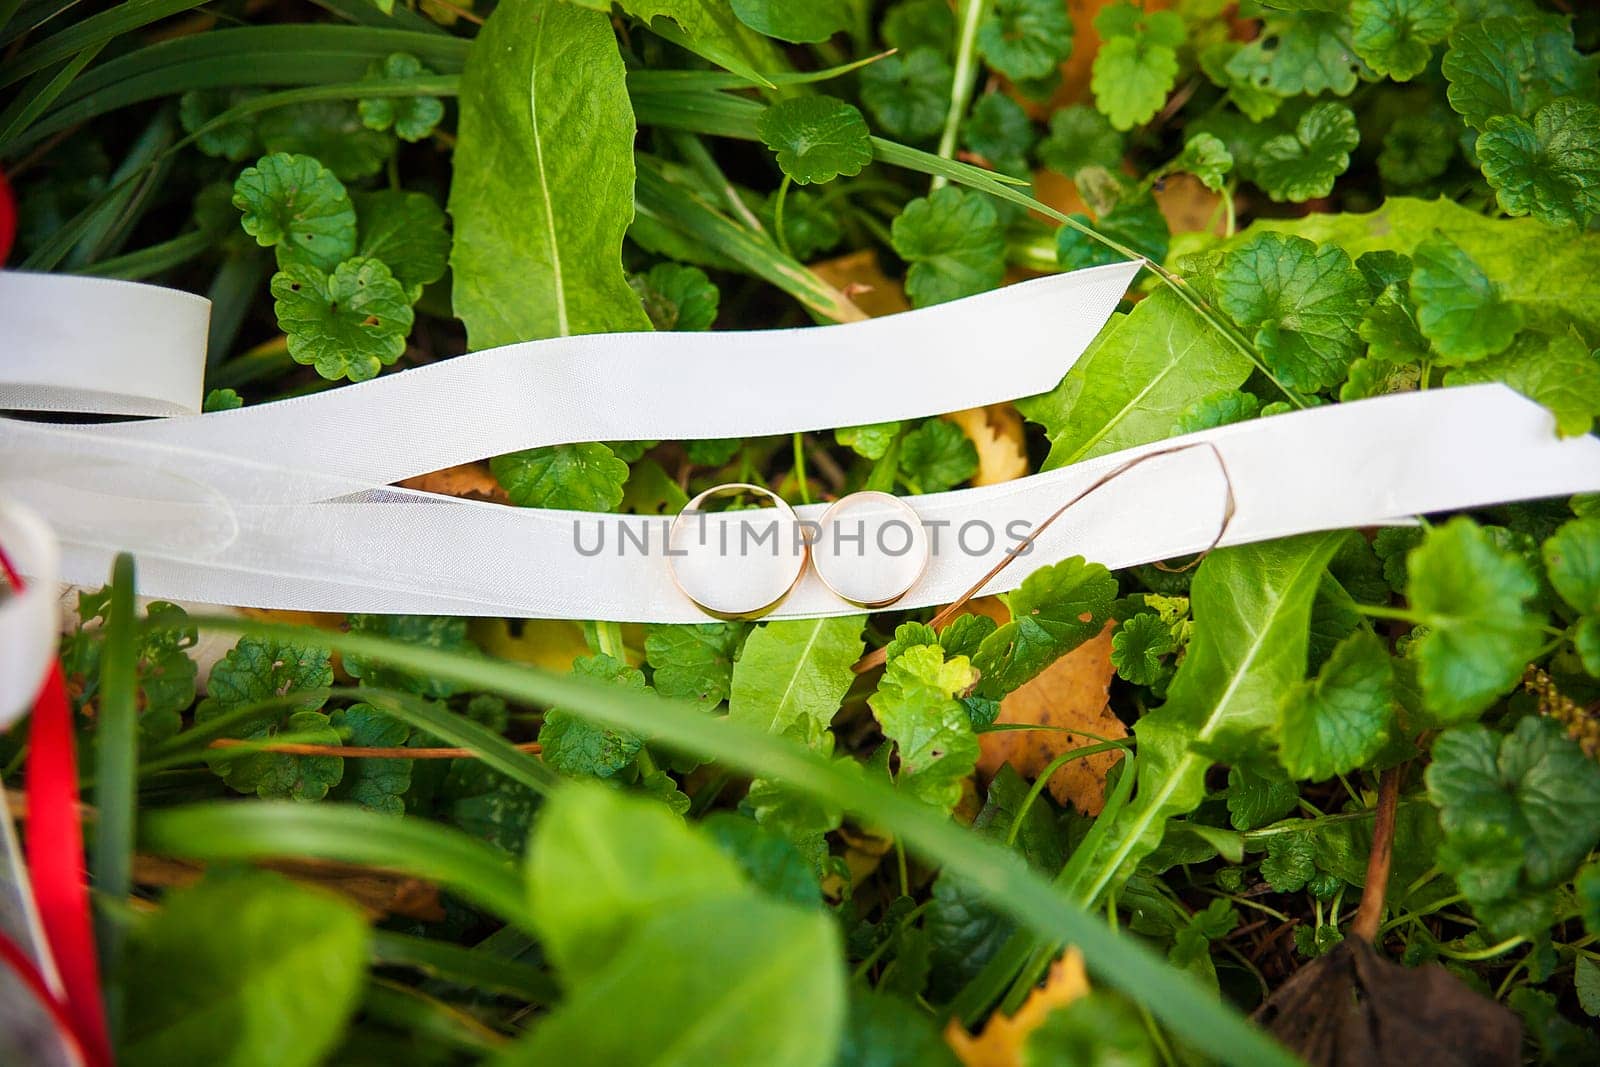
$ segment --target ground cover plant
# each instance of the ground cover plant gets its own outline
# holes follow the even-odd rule
[[[1078,557],[1040,567],[1008,598],[975,601],[938,631],[928,610],[806,621],[655,626],[399,616],[205,616],[135,599],[137,560],[88,593],[60,650],[78,727],[106,1004],[120,1063],[1043,1064],[1295,1063],[1312,1062],[1593,1062],[1600,1054],[1600,500],[1577,497],[1428,517],[1420,526],[1312,534],[1117,572]],[[1408,390],[1498,380],[1549,408],[1562,435],[1588,434],[1600,409],[1600,16],[1587,4],[1528,0],[1072,0],[422,0],[0,1],[0,164],[17,196],[15,267],[161,282],[211,298],[207,410],[271,401],[515,341],[602,331],[753,329],[855,320],[973,295],[1023,277],[1136,257],[1150,262],[1125,304],[1055,391],[1010,405],[782,439],[595,442],[529,450],[413,480],[416,487],[515,506],[669,514],[720,481],[758,482],[799,503],[868,487],[911,495],[1006,480],[1208,427]],[[25,724],[0,739],[5,785],[19,785],[30,744]],[[1361,1027],[1326,1023],[1359,992]]]

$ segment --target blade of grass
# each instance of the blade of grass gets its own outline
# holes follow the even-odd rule
[[[97,43],[86,48],[54,72],[42,71],[21,88],[12,102],[0,116],[0,145],[5,144],[25,131],[70,86],[86,66],[93,61],[104,47],[104,43]]]
[[[205,0],[127,0],[70,26],[25,49],[10,61],[0,65],[0,87],[13,84],[22,78],[68,58],[90,47],[104,44],[122,35],[164,18],[201,5]]]
[[[252,860],[276,857],[306,857],[367,865],[399,871],[436,883],[503,920],[531,930],[530,910],[514,858],[461,832],[415,817],[380,815],[354,806],[331,803],[315,805],[265,801],[245,803],[209,801],[149,813],[139,820],[139,846],[157,854],[204,861]]]
[[[95,827],[92,878],[98,892],[118,902],[126,900],[130,892],[135,819],[137,808],[138,722],[137,702],[137,630],[134,617],[135,566],[130,554],[118,555],[112,569],[110,597],[101,662],[96,738],[95,805],[100,814]],[[120,974],[124,927],[120,922],[98,914],[96,925],[103,975]],[[114,1043],[120,1030],[122,1001],[120,985],[113,981],[106,985],[107,1022]]]
[[[945,122],[937,148],[937,156],[946,159],[953,158],[960,124],[970,102],[976,78],[976,48],[978,28],[986,13],[988,6],[987,0],[959,0],[959,30],[950,102]],[[936,191],[949,180],[944,176],[935,174],[930,187]]]
[[[103,260],[75,272],[83,275],[128,280],[143,280],[199,257],[209,251],[213,242],[212,235],[200,230],[195,230],[166,241],[123,255]]]
[[[463,987],[514,996],[534,1005],[548,1005],[560,997],[560,990],[553,978],[538,968],[446,942],[410,936],[383,930],[374,930],[372,944],[375,964],[410,968],[431,977]]]
[[[843,770],[793,742],[708,715],[692,705],[572,676],[559,676],[525,666],[410,645],[367,635],[317,631],[317,641],[341,653],[385,661],[403,669],[529,703],[558,706],[597,724],[637,732],[671,748],[693,753],[750,775],[774,779],[799,792],[837,806],[897,836],[927,860],[968,880],[989,904],[1047,939],[1077,945],[1099,979],[1148,1007],[1156,1017],[1195,1046],[1227,1062],[1290,1067],[1296,1059],[1191,978],[1136,942],[1115,933],[1028,868],[1016,855],[958,825],[889,786]],[[225,617],[192,616],[189,621],[203,627],[304,641],[303,628]],[[332,819],[313,842],[329,858],[362,861],[349,853],[372,849],[371,842],[341,842]],[[225,847],[232,838],[215,825],[194,827],[195,815],[187,813],[188,825],[162,824],[160,839],[173,848],[191,840],[183,831],[210,829],[206,840]],[[333,809],[291,809],[263,803],[228,806],[258,821],[301,818]],[[307,845],[294,833],[284,833],[272,842],[294,853]],[[440,827],[428,827],[428,833],[451,836]],[[221,819],[207,808],[205,818]],[[401,821],[378,819],[392,827]]]

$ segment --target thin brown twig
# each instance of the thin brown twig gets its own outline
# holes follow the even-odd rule
[[[1356,916],[1351,926],[1351,934],[1369,943],[1377,937],[1386,898],[1386,891],[1392,863],[1393,843],[1402,766],[1385,769],[1380,777],[1379,792],[1373,836],[1363,890]]]
[[[1235,514],[1236,502],[1230,476],[1220,450],[1210,441],[1161,449],[1128,460],[1104,474],[1057,509],[1005,554],[1003,558],[953,602],[942,609],[930,620],[929,625],[937,630],[952,618],[993,579],[1023,553],[1058,519],[1071,508],[1105,485],[1145,462],[1198,448],[1210,449],[1219,466],[1227,488],[1222,519],[1214,538],[1190,565],[1196,565],[1221,542]],[[855,673],[860,674],[880,666],[887,660],[886,646],[863,656],[852,668]]]
[[[223,748],[246,747],[258,751],[307,756],[325,756],[351,758],[425,759],[478,758],[480,754],[472,749],[443,747],[425,748],[345,746],[290,742],[259,743],[245,740],[223,738],[214,740],[206,747],[216,749]],[[537,741],[514,745],[520,751],[537,754],[542,750]]]

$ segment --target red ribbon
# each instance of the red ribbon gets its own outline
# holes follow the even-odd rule
[[[3,171],[0,171],[0,265],[4,265],[12,245],[16,230],[17,216],[14,198]]]
[[[53,662],[38,696],[32,718],[25,784],[27,860],[39,917],[65,991],[64,1004],[46,1003],[54,1017],[71,1020],[69,1039],[78,1045],[90,1067],[109,1067],[113,1060],[104,1013],[88,895],[81,823],[79,819],[75,745],[71,710],[59,662]],[[22,590],[24,582],[1,547],[0,568],[15,589]],[[15,967],[11,952],[1,952]]]

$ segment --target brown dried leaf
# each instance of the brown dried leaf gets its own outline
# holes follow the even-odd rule
[[[405,479],[397,484],[401,487],[455,497],[506,504],[510,503],[508,495],[495,478],[486,461],[476,461]]]
[[[1313,1067],[1496,1067],[1510,1067],[1521,1062],[1522,1025],[1513,1011],[1477,993],[1436,963],[1411,969],[1385,960],[1364,940],[1349,937],[1331,952],[1304,967],[1287,980],[1257,1012],[1254,1018]]]
[[[1173,234],[1209,231],[1218,237],[1225,236],[1226,226],[1224,213],[1218,210],[1221,200],[1220,195],[1209,190],[1195,176],[1185,173],[1170,175],[1151,194]]]
[[[437,887],[430,883],[405,875],[328,861],[286,860],[263,861],[259,866],[282,873],[296,880],[329,889],[350,899],[374,919],[395,915],[424,921],[439,922],[446,918]],[[132,879],[137,885],[160,887],[182,887],[197,881],[205,871],[204,864],[167,857],[135,854],[133,864]]]
[[[948,1023],[944,1035],[947,1043],[966,1067],[1017,1067],[1021,1062],[1021,1052],[1028,1038],[1054,1009],[1067,1005],[1089,993],[1089,986],[1081,954],[1072,947],[1052,965],[1043,985],[1033,990],[1015,1014],[1009,1017],[997,1013],[989,1018],[982,1031],[975,1038],[954,1018]]]
[[[910,309],[900,282],[890,278],[883,272],[875,250],[871,248],[811,264],[809,269],[826,283],[841,291],[870,318],[895,314]]]
[[[976,448],[979,460],[979,470],[972,482],[976,487],[1017,479],[1028,473],[1022,418],[1009,402],[947,414],[943,417],[960,427]]]
[[[1056,661],[1040,675],[1003,699],[997,722],[1040,725],[1067,729],[988,732],[980,735],[981,752],[977,767],[980,774],[991,778],[1002,763],[1009,763],[1023,778],[1034,779],[1056,758],[1066,751],[1097,743],[1099,738],[1120,739],[1128,736],[1126,727],[1109,708],[1109,689],[1114,670],[1110,660],[1112,624],[1097,636]],[[1098,814],[1104,807],[1106,775],[1122,754],[1107,752],[1072,760],[1058,770],[1049,784],[1050,795],[1060,804],[1069,804],[1085,814]],[[986,598],[971,605],[1002,622],[1009,616],[994,598]]]

